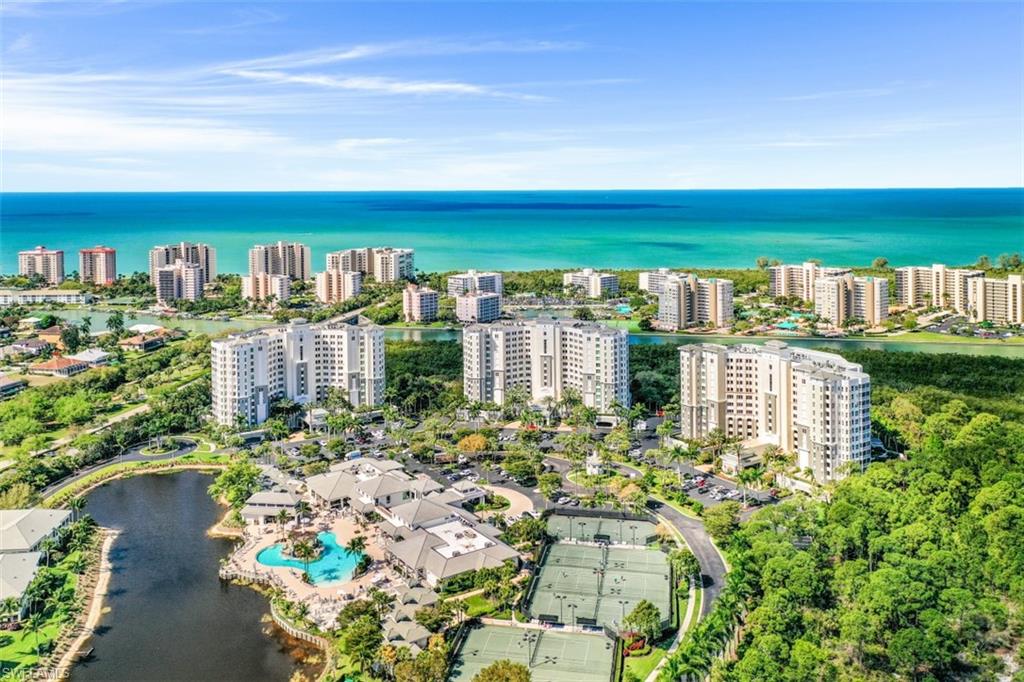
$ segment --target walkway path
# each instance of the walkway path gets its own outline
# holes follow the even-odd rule
[[[507,518],[516,517],[527,511],[534,511],[534,502],[526,495],[518,491],[506,487],[487,485],[481,485],[482,488],[494,494],[509,499],[510,507],[499,512],[490,511],[478,512],[477,516],[485,518],[497,513],[503,514]]]

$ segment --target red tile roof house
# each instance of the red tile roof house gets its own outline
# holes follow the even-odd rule
[[[28,372],[34,374],[44,374],[61,377],[69,377],[73,375],[89,369],[88,363],[66,357],[56,356],[49,360],[32,365],[28,368]]]
[[[165,329],[161,329],[155,332],[139,334],[119,341],[118,345],[128,350],[147,352],[154,350],[163,346],[167,341],[179,338],[180,334],[176,331]]]

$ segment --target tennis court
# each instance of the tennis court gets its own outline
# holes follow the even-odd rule
[[[656,606],[666,622],[671,616],[671,592],[670,569],[666,555],[660,551],[634,548],[563,544],[552,544],[549,548],[537,573],[527,612],[532,619],[555,623],[600,626],[617,629],[625,616],[642,600],[647,600]]]
[[[595,517],[586,517],[558,514],[553,514],[548,517],[548,532],[558,540],[570,540],[586,542],[600,541],[615,544],[646,545],[655,534],[656,525],[649,521]]]
[[[506,659],[528,666],[533,682],[607,682],[611,676],[614,652],[614,643],[604,635],[572,633],[489,625],[483,625],[469,631],[454,659],[449,680],[467,682],[483,669],[495,661]]]

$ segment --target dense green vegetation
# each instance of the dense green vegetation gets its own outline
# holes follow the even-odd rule
[[[876,418],[908,448],[908,459],[873,464],[865,473],[841,481],[824,501],[798,499],[759,511],[748,524],[719,534],[731,566],[726,588],[711,615],[690,633],[668,667],[663,680],[712,670],[712,679],[758,682],[809,680],[909,680],[992,679],[1024,661],[1021,650],[1024,595],[1024,421],[1012,410],[1024,371],[1024,362],[987,357],[943,356],[860,351],[843,354],[864,364],[872,375]],[[715,660],[741,621],[746,622],[733,659]],[[983,406],[1003,412],[998,417]]]
[[[402,341],[386,341],[386,399],[405,413],[415,413],[457,403],[462,400],[462,354],[461,345],[453,341],[430,341],[424,342]]]

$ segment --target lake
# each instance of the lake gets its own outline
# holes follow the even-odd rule
[[[227,681],[286,681],[298,667],[293,658],[292,641],[283,635],[264,634],[269,627],[260,620],[270,610],[266,598],[249,588],[222,583],[218,577],[219,560],[231,550],[232,540],[208,538],[206,532],[224,512],[205,492],[213,478],[196,470],[173,474],[143,475],[111,482],[88,494],[85,510],[102,525],[122,531],[110,552],[114,572],[105,606],[110,608],[88,646],[95,646],[95,658],[74,668],[71,677],[76,682],[123,680],[160,682],[208,680]]]

